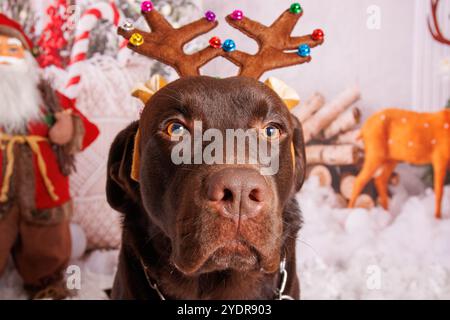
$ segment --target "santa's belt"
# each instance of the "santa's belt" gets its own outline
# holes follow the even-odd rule
[[[40,136],[30,135],[8,135],[0,133],[0,150],[6,150],[6,170],[2,185],[0,192],[0,203],[8,202],[8,197],[11,179],[13,172],[15,159],[14,150],[14,146],[17,144],[27,144],[35,155],[36,156],[38,168],[42,177],[48,193],[53,201],[58,201],[59,197],[55,194],[55,189],[47,174],[47,167],[39,146],[39,142],[48,142],[48,139]]]

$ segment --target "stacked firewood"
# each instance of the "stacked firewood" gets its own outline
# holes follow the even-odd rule
[[[338,206],[345,207],[351,195],[354,181],[362,166],[364,158],[364,146],[360,134],[359,126],[361,117],[361,110],[355,105],[361,97],[359,89],[355,86],[347,89],[328,103],[322,94],[318,93],[313,94],[308,100],[292,110],[293,114],[299,119],[303,126],[305,143],[306,143],[307,171],[308,177],[314,176],[318,177],[321,186],[328,186],[333,188],[337,195]],[[377,195],[373,183],[370,183],[358,198],[355,207],[371,208],[375,206]],[[398,182],[398,176],[392,176],[391,181],[392,185]]]

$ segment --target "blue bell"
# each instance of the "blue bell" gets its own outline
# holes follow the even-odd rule
[[[303,44],[299,46],[298,51],[298,55],[302,57],[306,57],[310,56],[311,50],[310,46],[306,44]]]
[[[236,50],[236,44],[233,40],[229,39],[228,39],[224,41],[222,47],[225,52],[231,52]]]

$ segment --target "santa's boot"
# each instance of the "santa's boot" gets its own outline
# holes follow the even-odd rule
[[[70,292],[66,286],[64,279],[64,275],[71,255],[71,240],[69,224],[69,220],[66,219],[58,223],[47,225],[41,225],[28,222],[23,220],[20,224],[20,235],[21,241],[13,250],[13,255],[17,269],[24,281],[24,286],[32,299],[63,299],[70,296]]]
[[[64,281],[62,274],[54,278],[53,279],[49,278],[41,282],[44,284],[40,286],[25,285],[25,289],[30,299],[35,300],[62,300],[73,296],[72,291],[67,288],[66,281]]]

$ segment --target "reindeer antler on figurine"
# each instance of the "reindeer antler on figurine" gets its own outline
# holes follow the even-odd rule
[[[235,42],[229,39],[222,43],[219,38],[213,37],[210,41],[210,46],[196,53],[189,55],[184,52],[183,47],[193,39],[214,29],[218,24],[214,13],[208,11],[203,18],[178,29],[173,28],[163,16],[155,10],[151,1],[143,1],[142,6],[142,12],[152,32],[146,32],[135,28],[132,24],[128,23],[119,28],[118,33],[129,40],[129,48],[138,53],[157,60],[174,68],[180,76],[191,76],[200,75],[200,68],[210,61],[219,56],[226,58],[240,68],[239,75],[258,79],[267,71],[279,68],[300,64],[311,61],[310,52],[311,48],[321,45],[324,40],[324,32],[318,28],[312,34],[298,37],[291,36],[292,31],[303,14],[303,9],[297,2],[287,10],[269,27],[245,17],[242,11],[236,10],[225,19],[232,26],[258,42],[259,48],[258,52],[253,55],[237,50]]]
[[[450,39],[446,38],[442,32],[439,24],[438,17],[438,8],[440,0],[431,0],[431,10],[432,18],[428,20],[428,27],[431,34],[434,39],[439,42],[446,45],[450,45]]]

